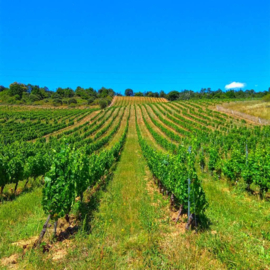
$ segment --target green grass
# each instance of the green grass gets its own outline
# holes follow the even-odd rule
[[[37,236],[40,232],[45,219],[46,218],[42,209],[41,204],[41,188],[37,188],[30,193],[26,193],[19,196],[14,200],[10,202],[4,202],[0,207],[0,233],[0,258],[7,257],[13,254],[18,252],[22,253],[22,248],[11,244],[24,239],[28,239],[33,236]]]
[[[209,203],[209,207],[206,213],[207,218],[211,221],[210,230],[199,235],[197,242],[198,246],[208,249],[216,258],[226,265],[227,269],[268,269],[270,266],[270,243],[266,236],[270,234],[270,206],[269,202],[258,200],[254,196],[250,196],[243,192],[239,193],[236,188],[232,188],[226,183],[222,181],[216,181],[205,174],[200,176],[204,179],[203,185]]]

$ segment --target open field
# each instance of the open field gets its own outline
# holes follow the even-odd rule
[[[270,154],[270,126],[255,126],[250,122],[213,110],[215,102],[203,101],[167,102],[167,100],[138,97],[117,97],[112,106],[103,110],[88,109],[82,110],[26,110],[14,108],[0,107],[0,185],[1,189],[0,220],[0,268],[31,269],[270,269]],[[39,246],[38,240],[43,227],[48,218],[47,230]]]
[[[232,102],[224,104],[222,105],[226,108],[228,108],[232,110],[239,111],[243,113],[251,115],[265,119],[270,120],[270,102],[265,102],[261,100],[254,100],[250,101],[246,101]]]

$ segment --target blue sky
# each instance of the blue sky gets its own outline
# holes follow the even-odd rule
[[[234,0],[218,1],[214,0],[172,1],[89,1],[83,0],[49,1],[10,1],[0,0],[0,85],[7,86],[14,81],[45,86],[54,91],[58,86],[76,88],[77,86],[99,88],[103,86],[112,88],[117,92],[123,92],[127,88],[131,88],[135,91],[165,91],[189,89],[198,91],[202,88],[225,89],[225,85],[234,82],[245,83],[244,89],[266,90],[270,85],[270,0],[244,1]]]

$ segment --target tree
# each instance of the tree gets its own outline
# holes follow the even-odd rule
[[[104,87],[102,87],[102,88],[98,90],[98,95],[100,98],[104,98],[108,96],[109,94],[109,89],[107,89]]]
[[[133,96],[134,95],[133,90],[128,88],[128,89],[125,90],[125,95],[128,96]]]
[[[56,91],[56,92],[61,98],[64,97],[64,93],[65,95],[64,90],[64,89],[60,87],[58,87]]]
[[[15,82],[11,84],[10,85],[10,96],[15,96],[17,95],[21,98],[23,94],[23,92],[26,92],[27,91],[27,87],[23,84]]]
[[[142,92],[139,92],[135,93],[135,96],[143,96],[143,93]]]
[[[100,99],[98,102],[101,109],[104,109],[107,105],[107,101],[103,99]]]
[[[40,95],[40,87],[37,85],[33,86],[32,85],[31,94],[37,95]]]
[[[63,89],[64,91],[64,97],[69,98],[74,97],[75,93],[72,89],[68,87],[68,88]]]
[[[166,95],[164,91],[162,90],[161,89],[159,96],[162,98],[166,98]]]
[[[81,97],[83,99],[88,99],[89,96],[88,95],[84,88],[83,88],[79,86],[78,86],[75,91],[75,93],[76,95]]]
[[[168,93],[167,97],[170,101],[177,100],[179,96],[179,92],[177,91],[172,91]]]
[[[5,89],[5,87],[0,85],[0,92],[4,91]]]
[[[88,87],[90,88],[85,89],[86,93],[91,97],[97,97],[97,93],[92,87]]]
[[[115,93],[113,89],[109,88],[108,91],[108,95],[112,97],[116,94]]]
[[[230,91],[229,89],[226,93],[227,98],[235,98],[235,92],[232,88]]]
[[[150,91],[146,93],[145,96],[150,97],[154,97],[154,93]]]

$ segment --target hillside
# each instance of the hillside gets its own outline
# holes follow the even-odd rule
[[[68,109],[58,110],[0,106],[0,164],[1,180],[0,231],[5,232],[0,235],[0,265],[8,269],[15,266],[19,269],[219,269],[267,269],[269,265],[270,229],[269,219],[270,155],[269,126],[255,125],[251,122],[216,111],[213,100],[167,102],[163,99],[150,99],[139,97],[117,97],[112,106],[103,110],[89,109]],[[38,238],[47,219],[49,225],[38,249]]]

